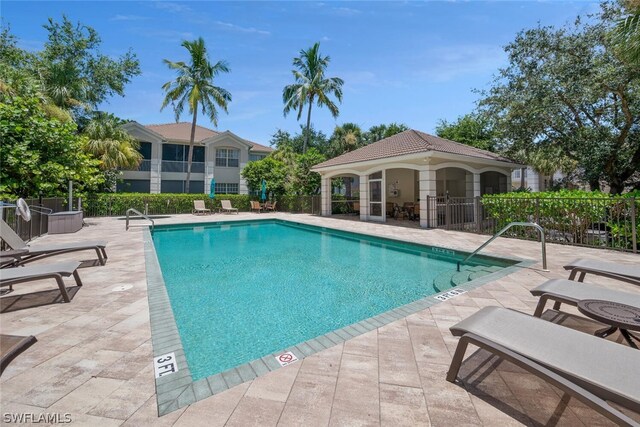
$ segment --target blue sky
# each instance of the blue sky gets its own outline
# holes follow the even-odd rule
[[[559,26],[571,21],[578,15],[598,11],[598,2],[569,1],[367,2],[286,2],[204,1],[192,2],[110,1],[40,2],[3,0],[0,12],[4,21],[19,38],[21,47],[31,50],[41,49],[47,35],[42,26],[50,17],[60,21],[63,14],[96,29],[103,40],[102,53],[117,56],[131,48],[140,60],[142,73],[127,86],[125,98],[115,97],[100,108],[123,118],[146,124],[173,122],[175,117],[169,107],[160,113],[163,96],[161,85],[175,77],[161,59],[187,60],[186,51],[179,43],[203,36],[213,62],[224,58],[230,65],[232,73],[219,76],[216,84],[229,90],[233,96],[228,115],[221,112],[217,130],[229,130],[247,139],[266,144],[277,128],[297,133],[299,126],[295,114],[283,117],[282,88],[292,82],[291,61],[301,51],[319,40],[322,53],[331,57],[328,75],[344,78],[344,97],[339,116],[335,121],[327,110],[314,108],[312,122],[316,128],[329,135],[337,124],[354,121],[365,129],[380,123],[399,122],[432,134],[439,119],[453,120],[473,110],[477,96],[472,90],[487,88],[499,67],[507,65],[503,46],[513,40],[518,31],[541,24]],[[213,127],[204,117],[198,124]],[[180,119],[190,121],[188,113]]]

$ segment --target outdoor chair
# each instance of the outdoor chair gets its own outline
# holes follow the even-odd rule
[[[640,425],[606,401],[615,403],[640,414],[640,360],[635,349],[602,339],[588,334],[519,312],[499,307],[486,307],[450,328],[452,335],[460,337],[447,376],[448,381],[455,382],[468,345],[473,344],[506,360],[539,377],[590,407],[618,425],[635,426]]]
[[[204,200],[195,200],[193,201],[194,205],[194,209],[193,212],[195,215],[202,214],[210,214],[211,210],[206,208]]]
[[[221,200],[221,211],[229,213],[234,212],[237,214],[238,214],[238,210],[237,208],[233,208],[230,201],[228,200]]]
[[[258,201],[250,201],[251,205],[251,211],[257,211],[259,214],[262,210],[262,207]]]
[[[579,301],[593,299],[614,302],[633,306],[640,307],[640,293],[631,293],[608,288],[600,285],[574,281],[563,279],[551,279],[530,291],[532,295],[540,298],[534,313],[535,318],[541,316],[548,300],[555,301],[553,309],[558,311],[563,303],[576,307]]]
[[[107,243],[103,241],[90,241],[69,243],[49,244],[29,245],[19,237],[4,220],[0,219],[0,237],[5,243],[9,247],[14,250],[24,250],[27,252],[20,256],[19,264],[21,265],[33,261],[48,257],[66,253],[88,250],[95,250],[98,260],[99,265],[105,265],[108,257],[105,248]]]
[[[570,271],[569,280],[574,280],[579,272],[578,282],[582,282],[587,274],[592,274],[627,282],[640,286],[640,264],[633,265],[612,263],[588,259],[578,259],[564,266],[564,269]]]
[[[11,286],[20,283],[28,282],[52,278],[56,280],[62,296],[65,302],[71,302],[62,277],[68,277],[73,275],[78,287],[83,285],[77,271],[81,263],[77,261],[67,261],[54,264],[42,264],[23,267],[18,267],[3,269],[0,278],[0,287]]]
[[[2,334],[0,337],[0,376],[11,361],[37,341],[34,336],[19,336]]]
[[[277,202],[273,202],[273,204],[270,202],[266,202],[265,205],[265,210],[270,211],[274,211],[276,210],[276,206]]]

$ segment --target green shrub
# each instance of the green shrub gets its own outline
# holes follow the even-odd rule
[[[243,194],[216,194],[215,199],[211,199],[205,194],[184,194],[162,193],[158,194],[140,193],[103,193],[101,194],[93,194],[83,201],[84,209],[88,216],[116,216],[125,215],[127,209],[132,208],[144,213],[146,206],[148,214],[154,215],[192,213],[194,200],[204,200],[207,208],[217,211],[221,207],[220,200],[230,200],[233,207],[237,208],[241,211],[250,211],[250,201],[258,198]]]
[[[615,248],[632,249],[631,204],[628,199],[635,196],[636,212],[635,221],[640,228],[640,196],[639,192],[631,193],[620,196],[613,196],[605,193],[576,190],[562,190],[553,192],[525,193],[509,193],[483,196],[482,201],[487,217],[493,220],[496,231],[511,222],[536,222],[547,230],[547,236],[553,240],[571,242],[581,244],[593,244],[593,239],[597,238],[592,230],[608,231],[607,241],[602,244]],[[530,231],[516,231],[521,234],[532,235]]]

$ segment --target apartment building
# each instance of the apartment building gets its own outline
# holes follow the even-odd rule
[[[136,170],[125,170],[116,189],[120,192],[173,193],[183,193],[185,189],[191,127],[189,122],[149,125],[145,125],[135,122],[129,122],[122,127],[133,137],[140,142],[140,151],[143,157],[143,161]],[[190,193],[208,193],[211,181],[215,176],[216,186],[216,193],[227,194],[249,194],[245,181],[239,173],[248,162],[264,158],[273,150],[269,147],[244,139],[229,131],[219,132],[200,126],[196,126],[190,181]]]

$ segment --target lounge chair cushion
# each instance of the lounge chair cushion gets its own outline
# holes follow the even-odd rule
[[[19,336],[2,334],[0,337],[0,375],[10,362],[21,353],[31,346],[38,340],[33,336]]]
[[[620,276],[627,279],[630,279],[640,285],[640,265],[636,264],[636,265],[613,263],[589,259],[577,259],[564,266],[564,270],[577,270],[583,272],[610,277],[612,276]]]
[[[535,296],[540,296],[544,294],[550,295],[550,300],[555,296],[563,297],[561,299],[572,301],[576,305],[578,301],[588,299],[596,299],[615,302],[640,307],[640,293],[633,293],[621,291],[600,285],[583,282],[579,282],[563,279],[552,279],[529,291]]]
[[[38,264],[21,267],[8,268],[0,270],[0,285],[5,286],[14,283],[18,281],[22,282],[30,280],[36,280],[41,277],[53,274],[59,274],[65,277],[71,276],[77,269],[81,263],[77,261],[68,261],[52,264]]]
[[[470,333],[504,347],[557,373],[563,377],[598,395],[602,398],[619,403],[635,411],[640,410],[640,355],[636,349],[581,332],[515,311],[498,307],[486,307],[450,328],[454,335],[459,336]]]

